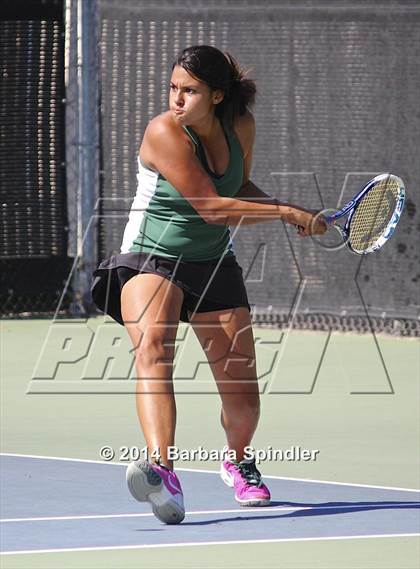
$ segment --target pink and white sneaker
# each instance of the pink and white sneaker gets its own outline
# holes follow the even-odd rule
[[[158,519],[167,524],[179,524],[185,518],[185,511],[181,486],[178,478],[174,472],[164,466],[150,463],[146,460],[139,460],[129,464],[126,473],[126,478],[129,490],[135,499],[142,502],[147,501],[151,503],[153,512]]]
[[[255,459],[245,459],[240,462],[223,461],[221,466],[220,475],[225,484],[235,489],[235,499],[243,506],[265,506],[270,504],[270,493],[267,487],[262,481],[261,474],[256,467]]]

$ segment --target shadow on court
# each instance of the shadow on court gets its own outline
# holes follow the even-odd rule
[[[343,514],[350,514],[361,511],[371,511],[381,509],[420,509],[420,502],[362,502],[358,503],[344,502],[338,502],[334,503],[330,502],[320,504],[316,504],[284,502],[271,502],[271,506],[267,508],[279,506],[287,506],[299,508],[302,507],[309,509],[286,513],[281,513],[274,515],[257,515],[259,516],[245,515],[214,519],[210,521],[196,522],[184,522],[183,525],[202,525],[215,524],[225,522],[240,521],[256,519],[261,520],[268,520],[314,516],[321,516]]]

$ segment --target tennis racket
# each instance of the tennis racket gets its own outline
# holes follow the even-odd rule
[[[371,253],[381,248],[393,234],[398,223],[404,206],[405,198],[405,188],[402,179],[395,175],[388,173],[384,173],[373,178],[342,208],[332,215],[324,215],[325,221],[339,232],[344,242],[353,253],[360,255]],[[345,224],[340,226],[336,221],[347,216]]]

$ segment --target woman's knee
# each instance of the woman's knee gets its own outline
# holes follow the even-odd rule
[[[136,365],[139,365],[149,367],[157,365],[164,366],[172,366],[174,354],[174,339],[163,335],[144,334],[135,350]]]
[[[136,362],[147,366],[158,365],[172,365],[173,361],[173,355],[174,351],[171,341],[160,338],[153,339],[149,339],[141,343],[139,347],[136,351]]]

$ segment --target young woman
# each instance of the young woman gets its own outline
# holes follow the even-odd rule
[[[208,358],[222,401],[221,419],[230,453],[235,452],[236,460],[222,462],[221,477],[230,486],[234,487],[236,500],[243,505],[267,505],[271,496],[253,460],[244,460],[244,447],[249,446],[259,419],[259,396],[249,304],[240,266],[236,261],[228,227],[281,219],[299,227],[300,236],[325,233],[326,227],[321,215],[293,205],[280,203],[257,188],[249,179],[255,133],[255,121],[249,109],[253,104],[256,90],[254,82],[246,78],[232,57],[211,46],[200,45],[186,48],[174,62],[170,84],[169,110],[153,119],[147,127],[140,149],[138,165],[138,188],[125,230],[121,252],[101,263],[96,272],[91,293],[97,306],[125,326],[134,346],[137,377],[136,404],[150,459],[134,462],[127,468],[127,480],[130,491],[137,500],[150,502],[156,517],[167,523],[180,523],[184,517],[183,493],[166,449],[174,444],[176,413],[172,376],[174,345],[179,320],[190,323]]]

